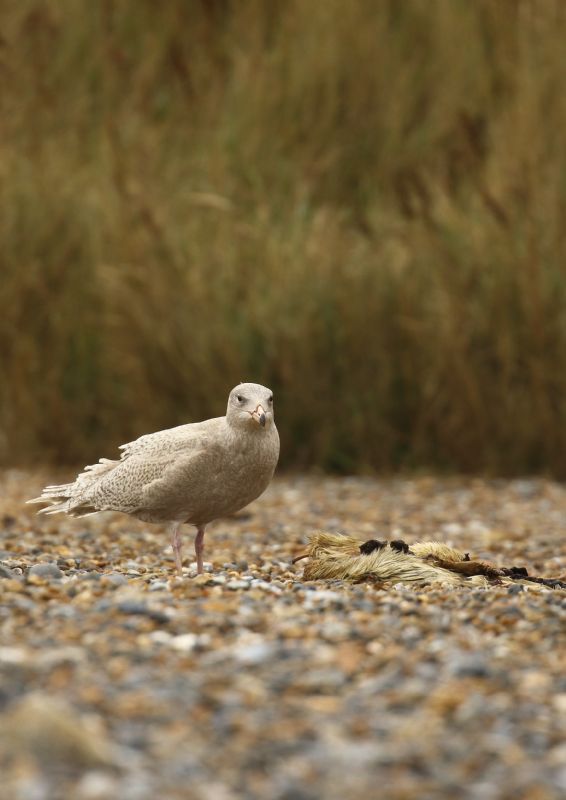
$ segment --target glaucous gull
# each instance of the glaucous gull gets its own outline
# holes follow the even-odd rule
[[[273,395],[270,389],[254,383],[241,383],[230,392],[226,415],[145,435],[121,447],[121,460],[100,459],[99,463],[86,467],[71,484],[47,486],[40,496],[27,502],[47,504],[38,513],[64,513],[78,517],[103,511],[119,511],[150,523],[170,523],[172,544],[178,574],[182,575],[182,550],[180,528],[184,522],[196,526],[195,550],[198,574],[203,572],[203,540],[207,524],[216,519],[239,511],[264,492],[272,478],[279,456],[279,436],[274,422]]]

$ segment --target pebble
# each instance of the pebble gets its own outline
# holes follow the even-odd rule
[[[274,653],[274,645],[264,639],[256,641],[252,641],[248,643],[243,643],[235,647],[232,652],[233,656],[242,664],[250,666],[260,664],[266,661],[272,657]]]
[[[78,782],[75,791],[75,796],[76,800],[113,800],[121,796],[120,784],[116,777],[111,774],[97,770],[92,770],[85,773]]]
[[[161,581],[157,580],[150,583],[149,587],[149,591],[155,592],[160,591],[165,591],[169,589],[169,584],[165,581]]]
[[[233,591],[242,590],[246,590],[250,588],[251,584],[249,581],[243,580],[231,580],[226,582],[226,588]]]
[[[195,649],[199,642],[199,636],[193,633],[189,633],[171,637],[168,642],[168,645],[173,649],[180,652],[190,652]]]
[[[145,616],[157,622],[164,623],[169,621],[169,615],[163,611],[150,606],[144,602],[133,600],[125,600],[117,603],[116,609],[123,614]]]
[[[79,768],[102,765],[116,765],[116,756],[109,740],[105,737],[99,724],[94,718],[81,715],[67,702],[59,698],[53,698],[42,692],[32,692],[10,704],[5,714],[0,737],[5,751],[13,756],[26,753],[39,764],[45,764],[50,768],[75,766]]]
[[[473,677],[484,678],[490,675],[490,667],[483,656],[473,654],[469,655],[456,656],[449,664],[449,670],[455,675],[459,677]]]
[[[0,564],[0,579],[7,578],[11,578],[15,577],[15,573],[10,569],[4,565]]]
[[[61,579],[64,573],[61,570],[56,563],[42,563],[31,566],[28,572],[28,575],[37,577],[46,578]]]
[[[109,573],[104,576],[104,580],[110,584],[114,586],[122,586],[128,584],[128,580],[123,574],[119,573]]]

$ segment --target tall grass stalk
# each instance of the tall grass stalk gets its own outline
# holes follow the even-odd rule
[[[239,380],[258,380],[275,388],[285,465],[348,471],[431,468],[511,474],[542,471],[566,477],[566,73],[564,65],[566,9],[561,0],[519,0],[512,2],[441,0],[292,0],[280,1],[130,0],[6,0],[0,12],[0,310],[0,461],[88,460],[141,433],[223,412],[227,391]]]

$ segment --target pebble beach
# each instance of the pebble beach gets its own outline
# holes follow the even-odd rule
[[[341,799],[430,800],[437,798],[551,800],[566,797],[566,590],[534,585],[476,587],[416,586],[302,580],[303,562],[291,563],[305,548],[310,533],[321,529],[369,539],[440,540],[502,566],[525,566],[533,576],[565,578],[566,570],[566,487],[546,480],[487,481],[478,479],[277,477],[264,495],[241,513],[209,525],[205,541],[205,574],[193,578],[193,528],[184,531],[186,577],[177,579],[166,526],[144,524],[117,513],[70,519],[63,516],[39,517],[25,504],[53,474],[11,470],[0,474],[0,792],[1,800],[145,800],[151,798],[202,800],[337,800]]]

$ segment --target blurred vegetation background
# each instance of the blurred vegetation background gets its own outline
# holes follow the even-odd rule
[[[284,465],[350,472],[399,468],[566,475],[566,4],[559,0],[170,0],[2,0],[0,21],[0,460],[7,465],[33,461],[90,462],[140,433],[223,413],[228,390],[241,379],[264,382],[275,390]]]

